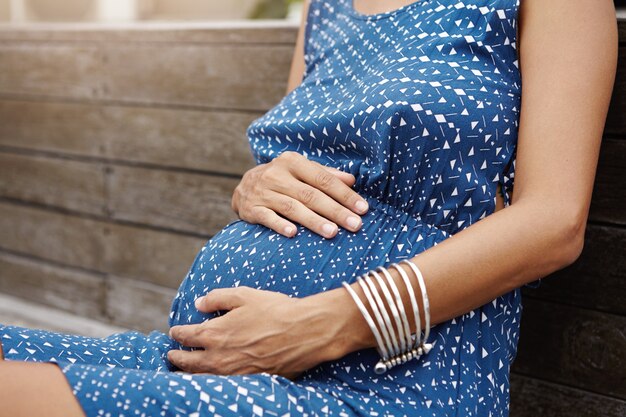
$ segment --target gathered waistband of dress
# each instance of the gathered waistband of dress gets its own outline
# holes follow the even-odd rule
[[[374,197],[367,195],[360,195],[369,203],[369,210],[377,211],[404,224],[412,224],[416,226],[426,226],[437,230],[448,237],[449,233],[438,226],[427,222],[418,214],[410,213],[402,210],[390,204],[377,199]]]

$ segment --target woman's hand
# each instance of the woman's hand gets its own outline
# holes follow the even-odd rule
[[[205,349],[192,351],[172,350],[167,353],[169,361],[183,371],[193,373],[208,373],[225,375],[267,372],[293,379],[306,370],[322,362],[338,358],[348,353],[348,328],[355,327],[346,321],[351,319],[339,306],[331,307],[330,303],[337,304],[336,292],[322,293],[303,298],[292,298],[282,293],[239,286],[240,287],[214,289],[196,301],[196,307],[203,312],[213,312],[219,310],[229,310],[226,314],[212,318],[200,324],[171,327],[170,336],[184,346]]]
[[[367,201],[358,195],[351,187],[355,181],[354,175],[309,160],[297,152],[285,151],[268,163],[258,165],[245,173],[240,183],[234,190],[231,206],[241,219],[254,224],[261,224],[287,237],[295,236],[297,228],[288,218],[327,238],[335,237],[339,225],[350,231],[357,231],[362,225],[361,217],[356,214],[364,214],[368,208]]]

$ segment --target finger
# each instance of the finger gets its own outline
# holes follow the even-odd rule
[[[326,238],[331,238],[335,236],[338,230],[337,225],[331,221],[321,216],[296,199],[284,194],[272,191],[268,193],[268,200],[267,205],[276,212],[283,216],[301,224],[301,225]]]
[[[284,193],[300,202],[324,218],[340,225],[347,230],[356,231],[361,227],[362,223],[361,218],[350,210],[339,203],[323,192],[305,183],[301,182],[284,190]]]
[[[179,369],[185,372],[192,373],[211,372],[212,370],[210,358],[210,354],[204,350],[187,351],[183,350],[171,350],[167,352],[167,357],[170,362]]]
[[[275,213],[273,210],[263,206],[255,206],[250,209],[250,213],[248,213],[241,219],[254,223],[263,225],[286,237],[292,237],[297,233],[297,228],[293,223]]]
[[[327,166],[323,166],[323,168],[335,175],[347,185],[350,186],[354,185],[356,178],[351,174],[347,172],[339,170],[339,169],[332,167]]]
[[[240,287],[217,288],[213,289],[203,296],[195,300],[195,305],[198,310],[207,313],[219,310],[232,310],[243,305],[247,302],[250,302],[255,290],[250,287],[244,286],[238,286]]]
[[[208,341],[203,324],[194,324],[192,325],[184,325],[174,326],[170,328],[169,334],[171,338],[177,341],[182,345],[188,347],[202,347],[206,346]]]
[[[324,166],[315,162],[306,160],[291,169],[292,175],[328,195],[338,202],[356,213],[364,214],[368,208],[367,201],[337,177],[324,168]]]

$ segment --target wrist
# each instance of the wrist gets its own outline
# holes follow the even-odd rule
[[[320,322],[323,327],[323,333],[327,341],[323,354],[326,360],[333,360],[355,351],[376,346],[376,342],[369,326],[352,298],[345,288],[341,287],[309,296],[302,299],[304,307],[324,319]],[[358,287],[353,286],[356,292]]]

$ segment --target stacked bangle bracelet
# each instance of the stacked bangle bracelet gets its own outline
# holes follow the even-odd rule
[[[404,363],[414,358],[418,358],[430,351],[433,345],[427,342],[430,331],[430,307],[423,275],[415,263],[410,260],[404,259],[399,264],[407,264],[416,277],[420,288],[424,313],[424,334],[422,338],[422,327],[418,302],[409,277],[405,270],[397,263],[392,263],[389,267],[397,270],[403,282],[407,288],[416,326],[415,336],[411,334],[407,313],[398,288],[387,268],[380,266],[358,277],[357,280],[374,315],[372,318],[363,302],[351,286],[345,280],[342,284],[350,294],[365,319],[375,338],[378,352],[381,357],[374,369],[377,374],[382,374],[394,366]],[[375,279],[382,291],[382,297],[374,283]],[[389,312],[383,301],[383,297],[387,302]]]

